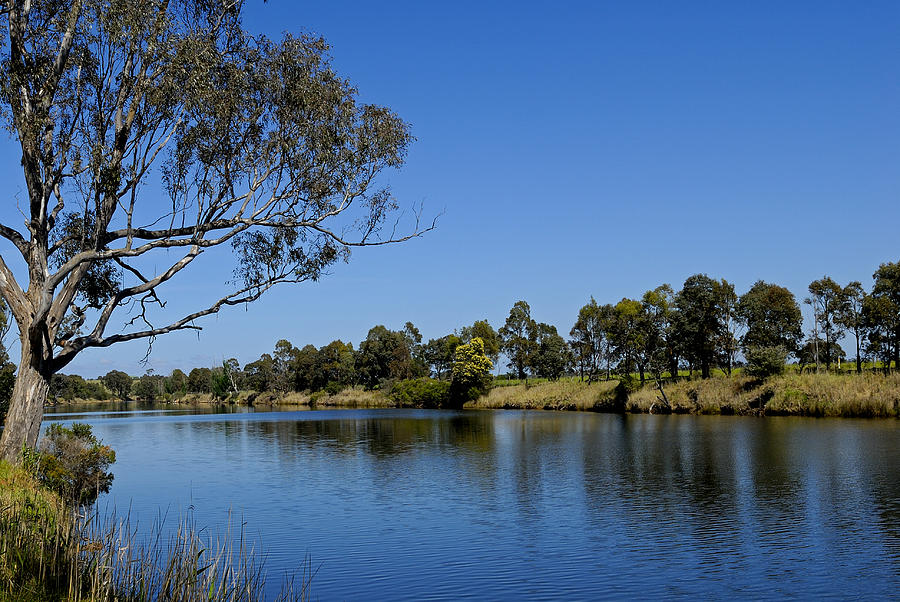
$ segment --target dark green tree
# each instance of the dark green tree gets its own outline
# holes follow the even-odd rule
[[[754,354],[753,349],[774,348],[781,348],[784,355],[798,352],[802,338],[802,313],[793,294],[786,288],[758,280],[739,300],[737,306],[737,319],[746,329],[740,340],[742,351],[749,361],[751,355],[761,358],[771,359],[772,353],[765,355],[758,353]]]
[[[370,329],[365,340],[360,343],[359,350],[356,360],[356,371],[362,383],[369,388],[376,388],[385,381],[397,379],[408,379],[416,377],[416,367],[410,351],[407,336],[401,331],[391,331],[381,324]]]
[[[530,307],[527,302],[520,300],[513,305],[504,325],[499,331],[499,335],[501,343],[501,349],[508,359],[510,367],[514,369],[519,379],[527,379],[527,371],[537,347],[536,338],[536,331],[537,323],[532,319]]]
[[[192,393],[210,393],[212,384],[211,377],[211,371],[209,368],[201,367],[191,369],[188,375],[188,391]]]
[[[724,281],[717,281],[704,274],[697,274],[688,278],[677,295],[675,301],[676,311],[674,323],[677,337],[684,356],[692,367],[700,367],[702,378],[708,378],[714,365],[722,354],[722,342],[726,332],[725,315],[723,299],[729,296],[728,289],[730,285]]]
[[[166,378],[161,375],[153,374],[153,370],[149,370],[133,384],[133,393],[138,399],[151,400],[161,399],[166,391]]]
[[[120,399],[127,400],[131,392],[133,380],[128,374],[117,370],[112,370],[102,377],[102,382],[114,395]]]
[[[166,391],[171,394],[182,393],[187,393],[188,377],[182,370],[175,368],[166,380]]]
[[[558,334],[556,327],[545,323],[538,323],[535,330],[536,334],[536,347],[531,359],[530,366],[537,376],[551,380],[558,380],[564,373],[572,361],[572,355],[564,338]]]
[[[340,340],[335,340],[321,348],[318,353],[318,360],[316,366],[316,389],[324,389],[331,383],[331,387],[343,388],[353,385],[356,380],[356,356],[352,343],[344,343]]]
[[[249,363],[244,366],[244,372],[246,376],[249,387],[253,390],[259,392],[265,392],[274,390],[275,380],[275,373],[274,360],[268,353],[261,355],[260,359]],[[192,370],[191,375],[195,372]]]
[[[319,389],[319,379],[318,365],[320,362],[319,351],[314,345],[308,344],[296,352],[291,367],[291,371],[293,375],[293,388],[298,391],[313,391]]]
[[[439,380],[443,380],[447,376],[450,371],[455,351],[458,346],[463,343],[461,339],[454,334],[450,334],[436,339],[430,339],[424,346],[423,351],[423,355],[426,362],[431,368],[435,377]]]

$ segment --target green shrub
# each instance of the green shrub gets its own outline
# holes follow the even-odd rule
[[[346,388],[345,384],[335,381],[330,381],[325,385],[324,391],[329,395],[336,395]]]
[[[36,451],[26,454],[26,466],[43,485],[56,492],[67,501],[75,505],[86,506],[93,504],[99,494],[108,492],[114,477],[107,469],[115,460],[115,453],[110,447],[106,446],[92,434],[90,425],[81,423],[73,423],[69,429],[56,422],[47,427],[45,434]]]
[[[756,378],[765,378],[783,373],[785,368],[787,353],[783,347],[777,346],[775,347],[753,347],[746,350],[745,355],[747,362],[747,366],[744,370],[746,374]]]
[[[399,406],[406,407],[439,408],[449,405],[451,397],[450,392],[450,383],[446,381],[440,381],[427,378],[420,378],[394,382],[389,395]]]
[[[318,406],[319,401],[329,396],[329,393],[325,390],[321,390],[315,392],[310,395],[308,403],[312,407]]]

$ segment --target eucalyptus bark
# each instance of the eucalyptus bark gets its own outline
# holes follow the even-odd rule
[[[22,346],[22,358],[13,389],[8,413],[5,420],[5,426],[0,439],[0,459],[13,463],[17,463],[24,447],[32,448],[36,446],[43,414],[43,407],[48,397],[50,375],[42,368],[40,354],[32,354],[31,345],[26,341]]]

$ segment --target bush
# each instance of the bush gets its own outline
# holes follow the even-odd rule
[[[319,401],[329,396],[328,392],[324,390],[320,390],[315,392],[310,395],[308,403],[310,407],[314,407],[318,405]]]
[[[345,389],[346,387],[345,385],[339,382],[335,381],[329,381],[324,388],[324,391],[329,395],[336,395]]]
[[[747,366],[744,371],[749,375],[756,378],[764,378],[783,373],[785,369],[785,365],[787,357],[787,353],[785,349],[781,347],[753,347],[745,351],[745,356],[747,360]]]
[[[450,382],[434,380],[429,378],[421,378],[417,379],[395,381],[388,396],[400,406],[405,407],[438,408],[450,405]]]
[[[92,433],[90,424],[73,423],[69,429],[55,422],[48,426],[37,450],[26,455],[26,465],[40,482],[74,505],[87,506],[93,504],[99,494],[108,492],[114,477],[107,469],[115,460],[115,452],[109,447],[102,444]]]

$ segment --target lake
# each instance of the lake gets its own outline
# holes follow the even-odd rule
[[[884,420],[623,415],[506,411],[357,410],[253,411],[244,407],[233,413],[132,404],[49,410],[44,421],[85,421],[118,454],[112,491],[99,501],[148,525],[163,511],[173,518],[190,510],[198,524],[217,529],[227,524],[230,512],[265,549],[273,589],[280,588],[282,572],[297,570],[308,553],[318,572],[311,583],[314,600],[516,599],[707,598],[860,597],[897,599],[900,585],[900,421]]]

